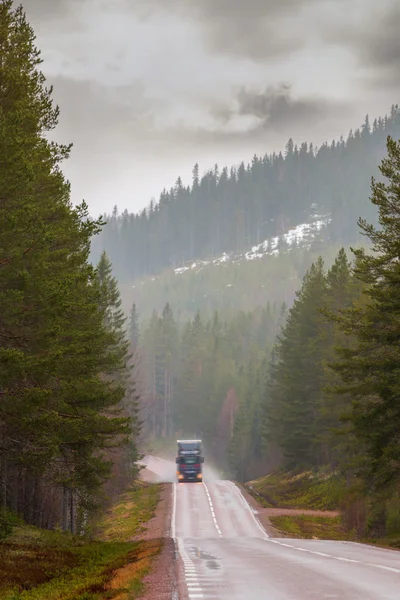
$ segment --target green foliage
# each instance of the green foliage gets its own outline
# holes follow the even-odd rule
[[[148,521],[154,516],[160,497],[161,485],[136,482],[133,486],[122,494],[117,503],[113,506],[97,528],[97,536],[101,539],[107,541],[120,541],[127,542],[131,540],[134,535],[139,535],[143,532]]]
[[[345,479],[338,473],[333,473],[326,470],[314,471],[301,471],[297,470],[273,473],[263,478],[248,483],[251,489],[267,501],[270,506],[282,508],[293,508],[319,510],[339,510],[345,494]]]
[[[22,523],[18,516],[11,512],[4,509],[0,511],[0,541],[4,540],[12,534],[14,528]]]
[[[317,434],[316,427],[316,416],[322,377],[322,366],[321,361],[322,347],[320,335],[321,320],[320,309],[324,304],[326,292],[326,280],[322,260],[318,260],[310,269],[304,279],[302,288],[289,312],[288,320],[280,335],[276,351],[276,362],[272,370],[272,382],[270,386],[270,404],[268,415],[266,436],[274,436],[279,439],[286,458],[289,464],[311,465],[316,464],[318,457],[315,440]]]
[[[45,88],[45,79],[39,68],[41,61],[33,30],[27,22],[22,7],[13,8],[13,2],[2,0],[0,4],[0,164],[0,313],[0,435],[1,503],[23,514],[26,521],[54,526],[62,520],[61,510],[50,510],[50,505],[58,507],[66,489],[81,507],[95,503],[99,488],[111,471],[106,452],[130,434],[129,420],[116,414],[115,410],[125,395],[125,386],[112,383],[111,376],[124,371],[124,352],[115,327],[108,327],[109,303],[98,284],[97,274],[88,261],[90,241],[104,223],[89,219],[86,203],[73,207],[69,198],[70,187],[61,170],[62,161],[68,157],[70,147],[49,142],[50,134],[57,124],[58,110],[51,101],[52,88]]]
[[[267,453],[277,453],[277,447],[282,452],[284,464],[288,467],[313,468],[328,464],[334,467],[343,463],[344,456],[351,458],[352,438],[349,434],[345,437],[338,437],[338,431],[345,432],[341,418],[347,407],[347,398],[334,396],[327,391],[337,382],[328,364],[334,359],[335,346],[340,342],[350,348],[352,339],[341,335],[337,327],[329,318],[352,304],[361,295],[361,287],[354,276],[344,250],[340,249],[332,268],[326,273],[321,259],[312,265],[304,278],[302,287],[299,291],[280,334],[268,368],[263,405],[264,422],[263,437]]]
[[[129,337],[129,341],[133,352],[135,352],[138,346],[139,342],[140,335],[139,324],[139,318],[135,303],[133,303],[130,314],[129,323],[129,329],[128,333]]]
[[[159,552],[160,542],[130,542],[143,531],[144,524],[152,517],[159,499],[159,487],[139,483],[121,497],[99,524],[99,539],[93,540],[83,537],[77,537],[65,532],[55,531],[48,531],[26,526],[16,527],[14,534],[0,545],[0,596],[6,600],[75,600],[92,599],[101,600],[110,599],[128,591],[142,588],[141,581],[148,569],[151,560]],[[118,586],[109,586],[116,570],[129,564],[129,577]],[[123,517],[129,512],[129,518]]]
[[[400,386],[400,344],[400,296],[399,291],[400,271],[400,143],[388,138],[388,156],[382,163],[381,172],[385,180],[380,182],[372,180],[372,203],[378,207],[380,227],[376,228],[363,220],[359,220],[361,230],[372,242],[374,254],[368,255],[362,250],[355,251],[356,261],[355,276],[365,284],[361,303],[340,315],[338,320],[343,332],[356,338],[353,348],[341,347],[338,361],[334,366],[343,383],[337,386],[337,392],[347,396],[351,405],[350,422],[358,443],[363,450],[358,466],[368,488],[379,494],[398,492],[398,484],[400,473],[400,445],[399,438],[400,406],[399,402]]]
[[[336,540],[355,541],[359,538],[352,532],[347,531],[342,522],[341,517],[329,517],[305,515],[287,516],[277,516],[269,517],[272,525],[287,537],[293,538],[308,539]]]
[[[239,406],[249,401],[247,394],[250,388],[251,368],[257,369],[274,340],[283,308],[268,305],[248,313],[242,312],[231,319],[224,319],[217,313],[206,321],[199,312],[193,319],[178,327],[168,303],[159,317],[155,310],[150,321],[141,333],[139,346],[140,362],[138,377],[140,384],[141,409],[144,431],[154,439],[162,437],[166,439],[175,436],[201,436],[206,442],[207,457],[213,456],[221,466],[226,467],[229,442],[233,434],[241,436],[239,423],[233,433],[235,419]],[[252,460],[257,458],[258,446],[253,445],[248,456]],[[253,424],[257,422],[257,411],[253,410]]]
[[[397,496],[388,501],[387,506],[386,526],[385,528],[388,536],[398,536],[400,539],[400,497]]]
[[[382,540],[389,530],[393,536],[398,535],[397,501],[399,492],[400,460],[398,425],[400,421],[399,402],[399,380],[400,348],[399,344],[400,220],[400,144],[388,138],[388,158],[383,161],[381,171],[385,180],[372,182],[372,203],[379,207],[379,229],[361,219],[358,224],[372,243],[372,253],[367,253],[365,249],[354,250],[356,260],[354,265],[349,264],[344,249],[340,251],[332,268],[326,274],[321,259],[310,267],[280,335],[268,369],[263,407],[265,420],[263,434],[267,455],[280,448],[284,466],[302,470],[300,474],[283,484],[282,475],[268,477],[262,482],[256,482],[254,489],[271,504],[314,507],[342,506],[346,525],[358,535]],[[312,471],[324,464],[331,475],[317,485],[304,486],[305,469]]]

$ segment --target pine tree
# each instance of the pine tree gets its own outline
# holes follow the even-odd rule
[[[343,467],[350,458],[354,450],[354,439],[341,419],[348,413],[349,405],[347,396],[332,395],[332,389],[338,382],[338,377],[329,366],[336,357],[335,348],[342,346],[351,347],[353,339],[345,334],[337,327],[336,317],[343,311],[351,307],[361,294],[360,282],[354,277],[352,266],[343,248],[342,248],[326,276],[327,286],[326,301],[321,311],[327,321],[321,331],[323,354],[324,376],[318,410],[318,436],[323,457],[323,463],[335,466],[339,464]]]
[[[121,351],[128,355],[128,344],[125,333],[126,328],[125,326],[127,319],[121,307],[122,303],[117,282],[112,273],[112,265],[105,251],[103,251],[96,270],[99,286],[103,311],[105,315],[104,322],[106,328],[113,332],[117,344],[121,345]]]
[[[140,336],[139,323],[139,318],[135,302],[133,303],[130,314],[129,323],[129,339],[133,354],[135,353],[138,347],[139,343]]]
[[[317,463],[320,458],[317,449],[317,413],[323,375],[321,344],[320,336],[322,319],[320,308],[324,305],[326,286],[323,263],[320,258],[310,269],[304,278],[302,288],[289,312],[288,320],[279,338],[275,353],[277,361],[272,374],[272,379],[269,383],[269,405],[267,430],[273,431],[274,438],[281,446],[288,462],[310,466]]]
[[[113,385],[116,383],[124,388],[125,392],[123,402],[120,407],[121,414],[125,414],[130,420],[131,433],[128,453],[122,454],[120,461],[120,471],[124,476],[126,469],[134,470],[136,465],[122,464],[123,462],[128,463],[129,459],[134,460],[138,455],[135,442],[140,432],[140,424],[138,418],[138,400],[133,373],[132,355],[130,351],[130,344],[126,334],[126,325],[127,319],[121,307],[122,303],[117,282],[112,273],[112,265],[105,252],[103,252],[96,270],[97,278],[101,301],[100,305],[103,311],[105,328],[112,335],[113,340],[109,350],[119,357],[121,367],[114,373],[110,373],[110,379]]]
[[[372,241],[373,253],[368,255],[364,250],[354,250],[356,260],[355,275],[365,286],[362,303],[342,315],[341,326],[346,333],[356,338],[354,348],[342,348],[335,369],[344,381],[337,391],[341,394],[347,393],[352,403],[351,419],[354,431],[365,454],[363,465],[364,478],[371,489],[386,490],[397,486],[400,475],[400,445],[399,438],[400,408],[400,385],[399,381],[400,347],[399,343],[400,335],[400,180],[400,143],[388,138],[387,146],[388,156],[383,160],[380,169],[385,181],[372,181],[372,193],[371,202],[378,207],[380,228],[376,228],[362,219],[358,220],[361,231]]]
[[[119,355],[111,350],[113,338],[106,329],[94,269],[87,263],[91,237],[100,230],[103,222],[89,219],[86,204],[73,208],[69,199],[69,185],[62,175],[61,162],[68,157],[70,147],[48,142],[48,134],[57,125],[58,109],[53,107],[51,97],[52,90],[45,87],[45,79],[39,69],[40,55],[35,46],[34,32],[27,22],[22,7],[13,9],[13,2],[0,1],[0,198],[0,374],[1,408],[0,413],[2,504],[22,513],[29,522],[51,526],[61,519],[58,509],[63,489],[67,491],[73,509],[78,498],[81,505],[95,500],[98,489],[109,473],[109,463],[105,456],[105,451],[129,433],[128,421],[113,414],[113,409],[122,399],[124,392],[122,386],[112,386],[100,376],[123,368]],[[70,527],[73,531],[77,520],[71,518]],[[45,513],[55,515],[46,519]]]

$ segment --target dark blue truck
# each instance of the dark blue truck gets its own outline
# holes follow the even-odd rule
[[[202,440],[177,440],[178,447],[176,460],[177,468],[177,474],[178,482],[193,481],[202,482],[203,475],[202,472],[202,465],[204,462],[204,458],[202,455]]]

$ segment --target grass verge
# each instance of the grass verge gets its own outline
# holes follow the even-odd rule
[[[132,541],[133,537],[140,535],[145,529],[147,523],[154,515],[159,501],[161,486],[160,484],[149,484],[145,482],[137,481],[134,486],[122,495],[118,503],[111,507],[103,519],[98,525],[96,529],[96,537],[104,541]]]
[[[318,510],[338,510],[344,497],[345,489],[343,479],[336,474],[322,471],[316,472],[308,471],[306,472],[278,472],[247,483],[246,486],[250,493],[266,507],[292,508]]]
[[[285,537],[289,537],[301,539],[318,539],[337,540],[356,541],[356,536],[354,532],[347,531],[342,521],[341,517],[324,517],[305,515],[297,515],[295,516],[280,516],[270,517],[271,524]]]
[[[0,597],[5,600],[108,600],[116,598],[119,600],[136,598],[141,588],[142,580],[149,570],[151,562],[161,549],[161,540],[143,541],[132,541],[144,530],[144,525],[153,515],[158,502],[160,491],[159,486],[139,484],[132,487],[108,513],[98,529],[97,539],[93,540],[77,537],[61,531],[46,531],[27,526],[20,526],[15,529],[13,535],[0,544]],[[129,576],[118,577],[125,569]]]
[[[296,539],[315,539],[359,542],[386,548],[400,550],[400,534],[395,534],[376,539],[361,537],[353,530],[350,531],[346,529],[341,517],[323,517],[304,515],[297,515],[295,516],[280,516],[270,517],[271,523],[276,530],[282,534],[282,537],[290,537]]]

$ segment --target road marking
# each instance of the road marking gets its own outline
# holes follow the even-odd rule
[[[389,571],[400,574],[400,568],[389,567],[382,565],[371,563],[364,562],[359,560],[342,557],[337,556],[308,549],[299,547],[272,539],[269,539],[268,541],[275,544],[292,549],[303,552],[309,553],[313,555],[321,556],[325,558],[329,558],[340,561],[349,563],[353,563]]]
[[[182,538],[176,538],[176,518],[177,496],[177,484],[173,482],[173,506],[171,520],[171,537],[177,542],[179,554],[184,565],[184,569],[185,581],[188,593],[189,599],[194,600],[200,598],[204,598],[202,587],[199,583],[194,563],[186,552]]]
[[[220,536],[222,536],[222,533],[220,529],[215,515],[214,508],[212,502],[211,497],[209,493],[207,485],[203,482],[203,485],[205,489],[208,499],[214,524],[219,535]]]
[[[264,538],[269,539],[269,535],[266,532],[264,528],[261,524],[259,520],[255,515],[249,504],[242,493],[240,489],[237,485],[232,482],[230,482],[231,484],[238,493],[247,509],[249,509],[250,513],[254,520],[257,526],[260,530],[262,533]]]

